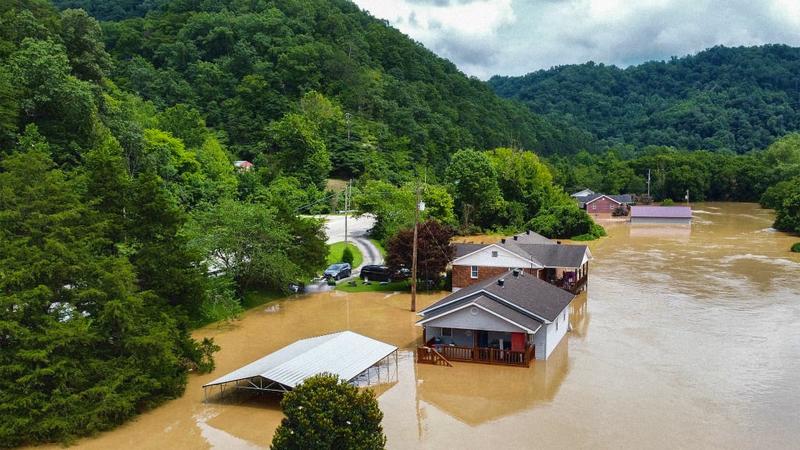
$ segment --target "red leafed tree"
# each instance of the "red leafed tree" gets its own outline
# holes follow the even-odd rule
[[[433,220],[428,220],[419,224],[418,233],[418,252],[417,261],[418,279],[438,281],[454,255],[454,247],[450,242],[454,234],[453,228]],[[412,269],[413,243],[413,228],[400,230],[388,243],[387,265],[394,270],[402,268]]]

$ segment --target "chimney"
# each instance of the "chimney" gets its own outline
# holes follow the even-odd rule
[[[529,235],[530,235],[531,231],[532,230],[526,230],[526,234]]]
[[[498,286],[503,287],[504,285],[504,281],[506,281],[502,278],[497,281]]]
[[[501,244],[505,244],[506,243],[506,239],[504,238],[501,239]]]
[[[520,276],[520,269],[518,268],[516,268],[512,270],[512,273],[515,278]]]
[[[559,239],[558,241],[555,242],[560,245],[562,243]]]
[[[516,235],[514,235],[513,238],[513,240],[517,241],[518,240],[518,236]]]

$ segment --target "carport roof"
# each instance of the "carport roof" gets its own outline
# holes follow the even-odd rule
[[[309,377],[323,373],[338,375],[341,379],[349,381],[395,351],[398,347],[349,331],[335,333],[300,340],[208,383],[204,387],[260,377],[293,389]]]

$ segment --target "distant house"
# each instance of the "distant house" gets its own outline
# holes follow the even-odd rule
[[[469,286],[451,294],[419,312],[420,320],[416,323],[423,328],[423,346],[417,349],[418,362],[432,362],[437,356],[447,360],[523,366],[528,366],[532,359],[546,359],[561,341],[569,327],[569,307],[575,295],[552,285],[524,271],[516,269],[500,274]]]
[[[638,223],[641,224],[690,224],[692,219],[692,211],[690,207],[686,206],[633,206],[631,209],[630,220],[632,224]]]
[[[237,170],[241,172],[245,172],[250,170],[255,166],[252,162],[244,160],[237,160],[239,161],[234,161],[233,165],[237,168]]]
[[[627,210],[634,201],[632,195],[628,194],[618,195],[610,195],[594,193],[589,195],[580,197],[576,197],[579,207],[586,210],[590,214],[610,214],[616,209],[621,207]]]
[[[565,245],[530,231],[499,240],[501,241],[491,244],[455,244],[456,256],[452,263],[452,290],[456,291],[495,277],[512,269],[520,269],[521,271],[574,293],[582,289],[588,278],[588,264],[592,257],[591,253],[586,245]]]

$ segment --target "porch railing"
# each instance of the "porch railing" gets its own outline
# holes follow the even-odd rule
[[[531,361],[534,357],[534,346],[530,345],[526,345],[525,349],[521,351],[513,350],[505,350],[493,348],[481,347],[465,347],[449,345],[434,345],[431,343],[425,347],[418,348],[418,362],[429,363],[434,363],[426,360],[431,358],[430,352],[422,350],[427,348],[431,349],[446,360],[455,361],[475,362],[480,363],[502,365],[529,367]]]

